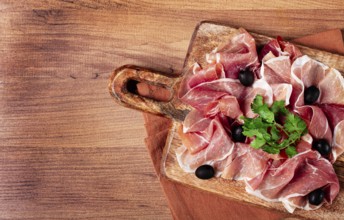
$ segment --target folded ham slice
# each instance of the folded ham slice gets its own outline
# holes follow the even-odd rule
[[[330,123],[330,126],[333,131],[333,138],[332,143],[333,151],[332,149],[333,159],[334,159],[344,153],[344,106],[332,104],[322,104],[321,107],[328,119]]]
[[[212,165],[217,162],[217,163],[226,159],[230,155],[231,155],[234,149],[234,143],[228,135],[226,130],[228,130],[229,124],[222,120],[224,116],[219,115],[211,119],[203,117],[199,111],[193,110],[188,115],[185,121],[183,128],[178,131],[179,134],[183,142],[183,146],[177,149],[176,155],[180,166],[187,172],[193,172],[200,166],[204,164]],[[228,128],[224,129],[223,123]],[[217,173],[220,174],[221,170],[217,170]]]
[[[271,157],[266,153],[261,150],[256,150],[247,144],[241,143],[236,143],[234,152],[230,161],[228,161],[221,176],[226,179],[240,180],[249,181],[265,172],[269,166],[271,161]]]
[[[289,56],[280,56],[276,57],[270,53],[265,56],[262,62],[262,66],[260,72],[260,74],[262,78],[264,77],[269,84],[288,83],[292,82],[291,81],[291,73],[290,75],[291,67],[291,62]]]
[[[275,57],[271,52],[265,56],[262,63],[260,70],[260,74],[261,79],[267,82],[269,86],[272,90],[273,98],[274,101],[285,100],[285,105],[289,105],[289,101],[292,93],[291,77],[290,76],[291,64],[289,56],[283,56]]]
[[[287,56],[289,57],[291,61],[293,61],[297,58],[301,56],[302,56],[302,54],[296,46],[288,42],[284,41],[283,40],[281,37],[277,37],[277,39],[274,39],[264,45],[259,54],[259,60],[262,61],[267,54],[271,53],[276,57],[283,56]]]
[[[332,140],[332,133],[326,116],[320,108],[316,106],[299,106],[301,107],[297,107],[295,111],[300,115],[307,124],[307,127],[310,134],[316,139],[326,139],[330,144]]]
[[[226,116],[234,119],[239,118],[243,115],[243,114],[240,108],[237,98],[231,95],[225,95],[220,98],[219,99],[209,103],[204,110],[204,114],[208,117],[212,117],[216,115],[220,112]]]
[[[240,27],[236,33],[232,33],[233,35],[229,42],[227,42],[215,49],[209,54],[207,54],[206,58],[209,63],[220,63],[224,66],[225,76],[229,78],[237,79],[239,71],[247,68],[254,72],[258,67],[259,65],[255,42],[254,38],[245,30]]]
[[[212,116],[220,112],[229,117],[238,119],[241,115],[245,114],[247,116],[251,117],[255,116],[250,107],[253,100],[258,93],[265,98],[265,103],[272,104],[274,91],[280,95],[278,96],[284,98],[280,93],[280,89],[273,90],[265,80],[266,79],[257,79],[251,87],[246,87],[242,85],[238,79],[224,78],[219,78],[222,77],[220,64],[211,64],[203,69],[202,69],[196,64],[186,73],[187,75],[181,84],[181,89],[179,92],[179,98],[185,103],[190,105],[201,112],[205,115]],[[219,71],[219,73],[209,73]],[[215,65],[219,67],[214,68]],[[198,76],[200,73],[202,76]]]
[[[228,95],[237,96],[241,94],[245,88],[240,84],[239,80],[235,79],[230,79],[224,78],[223,68],[222,64],[212,64],[203,69],[196,63],[185,73],[185,76],[181,84],[179,92],[179,97],[183,102],[188,104],[197,109],[205,114],[207,113],[212,114],[208,111],[214,111],[214,109],[222,109],[223,104],[219,103],[220,99],[225,98],[221,101],[228,104],[229,99]],[[234,102],[233,106],[234,108],[236,104]]]
[[[308,130],[316,139],[327,139],[332,146],[332,152],[330,158],[331,162],[334,163],[337,157],[341,155],[344,151],[344,139],[340,137],[343,131],[344,125],[344,95],[344,80],[340,73],[336,70],[328,67],[317,61],[312,59],[305,55],[295,60],[291,68],[291,75],[293,86],[293,95],[295,97],[295,112],[299,113],[308,124]],[[303,97],[304,97],[304,90],[311,86],[316,86],[320,91],[320,96],[317,102],[312,105],[305,105]]]
[[[288,159],[283,162],[277,161],[270,167],[264,175],[264,181],[260,181],[260,184],[253,189],[251,185],[247,184],[246,191],[249,193],[268,201],[274,202],[281,201],[287,210],[292,213],[297,208],[301,208],[307,210],[313,210],[319,208],[322,204],[317,206],[309,204],[307,195],[314,190],[321,188],[325,191],[325,198],[324,202],[331,204],[334,199],[339,192],[339,184],[338,179],[331,163],[327,160],[321,157],[319,153],[315,151],[309,150],[298,154],[292,158]]]

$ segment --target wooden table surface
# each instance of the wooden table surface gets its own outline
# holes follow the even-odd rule
[[[202,20],[212,20],[272,36],[280,35],[290,39],[334,28],[344,28],[344,2],[340,0],[320,1],[309,0],[299,1],[295,0],[283,1],[219,0],[212,2],[186,3],[182,0],[128,1],[92,0],[18,1],[0,0],[0,170],[0,219],[63,219],[68,218],[95,219],[171,219],[170,212],[144,144],[145,132],[141,113],[121,107],[111,99],[107,89],[109,75],[116,68],[125,64],[134,64],[149,67],[172,74],[180,73],[194,27]]]

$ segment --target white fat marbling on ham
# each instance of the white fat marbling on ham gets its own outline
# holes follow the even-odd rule
[[[224,73],[223,66],[220,64],[209,65],[208,67],[203,69],[197,64],[195,64],[193,68],[193,75],[188,82],[188,85],[192,88],[204,82],[207,82],[222,78],[224,78]]]
[[[291,68],[291,75],[293,82],[299,84],[298,86],[305,87],[309,87],[313,85],[316,85],[325,77],[326,71],[328,67],[321,63],[317,61],[312,59],[306,55],[303,56],[295,60]],[[299,99],[299,104],[303,104],[303,99]]]
[[[332,137],[332,133],[327,119],[325,115],[321,109],[319,107],[315,106],[302,106],[295,109],[295,111],[300,115],[302,119],[304,119],[307,124],[307,127],[310,134],[316,139],[325,139],[330,143],[331,143]]]
[[[204,112],[204,110],[208,105],[208,104],[217,100],[226,95],[231,95],[236,97],[240,96],[245,89],[238,80],[232,79],[223,78],[217,80],[206,82],[201,83],[187,91],[185,94],[181,94],[180,98],[183,102],[188,104],[201,111]]]
[[[211,120],[210,118],[204,117],[203,118],[203,114],[199,111],[195,110],[193,110],[189,112],[189,113],[185,118],[183,124],[183,133],[193,132],[197,131],[204,130],[208,127]]]
[[[290,73],[291,65],[289,57],[285,56],[275,57],[272,54],[272,57],[268,59],[265,59],[262,64],[260,70],[260,74],[261,80],[265,83],[264,87],[270,89],[266,89],[271,95],[271,101],[265,103],[272,104],[272,100],[276,101],[283,100],[285,101],[285,105],[289,105],[289,101],[292,93],[292,89]],[[272,53],[270,52],[267,56]]]
[[[290,104],[289,102],[292,92],[292,85],[290,84],[285,83],[281,83],[279,84],[272,84],[271,86],[273,93],[273,97],[274,101],[281,101],[281,100],[285,101],[285,104],[286,106]]]
[[[216,116],[220,112],[224,115],[230,118],[236,119],[240,119],[238,118],[243,115],[236,97],[230,95],[226,95],[219,98],[219,99],[209,103],[209,104],[205,107],[204,112],[207,117],[212,117]]]
[[[301,137],[301,141],[298,142],[300,143],[298,143],[296,148],[298,153],[301,153],[312,149],[312,144],[313,140],[312,136],[308,133],[306,134]]]
[[[255,81],[252,87],[245,87],[236,79],[223,78],[207,82],[203,82],[196,86],[192,88],[184,94],[179,94],[181,95],[180,99],[184,102],[192,106],[200,111],[205,115],[211,116],[218,112],[222,112],[229,117],[233,118],[237,118],[241,115],[244,114],[250,117],[254,116],[250,106],[253,100],[257,94],[261,95],[265,98],[265,102],[271,105],[273,101],[273,93],[272,88],[268,85],[264,79],[260,79]],[[232,109],[237,109],[239,112],[230,112],[224,109],[224,105],[228,105]]]
[[[245,115],[251,117],[255,116],[250,107],[253,100],[257,94],[262,95],[268,105],[272,104],[274,95],[273,90],[266,81],[265,79],[256,79],[254,83],[251,87],[244,87],[237,78],[237,72],[248,67],[253,71],[257,73],[258,61],[254,39],[244,29],[239,29],[235,36],[228,42],[207,55],[208,65],[202,68],[197,64],[193,65],[185,74],[180,87],[179,98],[185,103],[190,105],[201,112],[205,115],[211,117],[220,112],[231,118],[237,118],[244,114]],[[277,98],[283,98],[284,91],[286,102],[290,93],[287,87],[275,89]],[[226,59],[217,60],[220,57],[226,57]],[[235,69],[228,70],[229,66]]]
[[[332,144],[333,158],[336,158],[344,152],[344,120],[342,120],[342,121],[338,123],[334,129],[334,133],[333,140]]]
[[[254,178],[260,175],[266,171],[269,165],[270,156],[266,153],[261,150],[256,150],[247,144],[241,143],[236,143],[236,146],[233,155],[234,158],[231,158],[231,161],[228,162],[221,176],[226,179],[240,180],[249,181]]]
[[[340,72],[332,68],[327,71],[326,70],[326,74],[320,81],[317,85],[321,93],[319,102],[325,104],[331,104],[344,105],[344,79]]]
[[[264,98],[264,102],[269,105],[271,105],[273,102],[273,92],[271,87],[264,78],[263,78],[256,80],[252,86],[253,90],[255,90],[257,91],[256,94],[261,94]],[[253,99],[252,100],[253,102]]]
[[[291,79],[290,80],[291,74],[290,75],[291,67],[291,63],[289,57],[290,56],[280,56],[278,57],[274,57],[269,59],[265,61],[263,61],[262,65],[264,69],[264,77],[269,84],[288,83],[290,83]]]
[[[337,157],[343,153],[344,153],[344,106],[332,104],[324,104],[320,106],[326,115],[330,123],[330,126],[333,130],[333,139],[332,143],[333,153],[333,158],[339,158]]]

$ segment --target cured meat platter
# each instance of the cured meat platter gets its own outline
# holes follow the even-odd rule
[[[173,119],[173,123],[168,136],[164,150],[162,168],[161,170],[163,175],[172,180],[194,187],[211,192],[215,193],[221,196],[255,205],[285,212],[281,203],[268,202],[253,196],[246,193],[245,188],[245,184],[241,181],[226,180],[221,178],[213,178],[205,181],[197,178],[194,174],[186,173],[179,165],[176,156],[176,149],[182,145],[180,137],[177,130],[187,114],[191,111],[192,107],[181,102],[178,98],[178,91],[184,76],[174,77],[152,70],[135,66],[128,65],[119,68],[111,75],[109,87],[110,94],[114,97],[115,100],[124,106],[142,111],[165,116]],[[184,64],[184,73],[196,62],[202,65],[206,65],[205,55],[211,52],[217,47],[230,39],[237,29],[232,27],[222,25],[208,22],[202,22],[196,28],[190,43],[186,58]],[[293,217],[298,217],[316,219],[339,219],[344,211],[344,190],[341,191],[331,206],[324,206],[317,210],[313,211],[298,210],[293,213]],[[298,45],[297,46],[302,53],[312,58],[338,70],[344,74],[344,57],[342,56]],[[141,81],[156,86],[161,87],[170,92],[170,99],[167,101],[159,101],[138,95],[130,89],[130,84]],[[343,186],[344,180],[344,156],[342,155],[333,164],[341,186]],[[270,37],[265,36],[253,33],[249,33],[254,37],[257,46],[263,45],[270,41]]]

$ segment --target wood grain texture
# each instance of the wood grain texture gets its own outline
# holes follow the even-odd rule
[[[77,1],[65,0],[21,1],[1,0],[0,5],[0,152],[0,219],[64,219],[68,218],[93,219],[172,219],[149,159],[143,140],[145,133],[141,114],[114,104],[107,92],[108,77],[114,69],[128,63],[144,66],[175,75],[181,72],[186,52],[194,27],[202,20],[213,20],[272,36],[280,35],[290,39],[334,28],[344,28],[343,5],[342,0],[322,1],[275,1],[271,0],[260,2],[245,0],[240,1],[185,3],[181,1],[158,1],[133,1],[83,0]]]
[[[168,117],[172,119],[182,121],[185,117],[191,108],[180,101],[178,97],[178,90],[181,79],[180,77],[175,77],[167,76],[162,73],[156,72],[152,70],[134,66],[127,65],[117,68],[110,78],[109,86],[109,91],[114,100],[126,107],[139,110],[145,112]],[[163,101],[155,100],[138,94],[135,88],[131,88],[140,82],[147,85],[157,86],[170,92],[167,95],[167,100]]]

